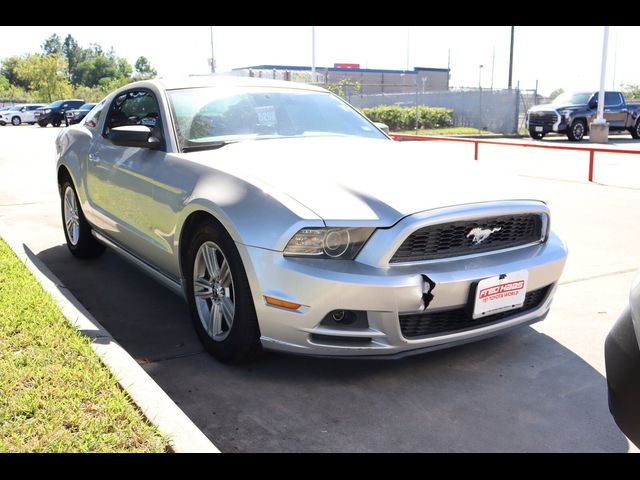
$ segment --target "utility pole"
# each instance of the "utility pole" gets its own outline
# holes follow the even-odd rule
[[[605,91],[605,84],[606,68],[608,44],[609,27],[605,25],[603,40],[601,70],[600,87],[598,95],[597,110],[597,118],[590,125],[589,139],[591,143],[608,143],[609,126],[604,117]]]
[[[495,44],[493,47],[492,61],[491,70],[491,84],[490,89],[493,90],[494,82],[494,76],[495,56]]]
[[[211,73],[214,74],[215,72],[215,60],[214,53],[213,34],[213,28],[214,27],[210,26],[210,32],[211,52]]]
[[[311,83],[315,83],[316,81],[316,74],[315,53],[315,26],[312,26],[312,56],[311,77]]]
[[[407,27],[407,35],[406,54],[406,71],[410,70],[409,69],[409,65],[410,45],[410,27]]]
[[[510,53],[509,66],[508,87],[510,90],[512,87],[512,82],[513,62],[514,40],[514,26],[511,26]]]

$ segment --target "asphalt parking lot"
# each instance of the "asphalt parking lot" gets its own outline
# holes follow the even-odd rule
[[[481,150],[480,160],[501,169],[510,158],[509,168],[527,173],[527,179],[549,199],[553,226],[569,246],[569,258],[550,314],[545,321],[482,342],[397,361],[328,360],[269,354],[250,366],[225,367],[204,353],[192,328],[185,303],[110,251],[97,260],[85,262],[70,256],[64,243],[56,184],[53,140],[60,129],[0,126],[0,218],[36,253],[101,323],[223,452],[250,451],[370,452],[375,451],[462,452],[637,452],[615,425],[608,411],[603,349],[605,335],[626,304],[631,281],[640,263],[640,188],[589,184],[580,179],[584,171],[574,172],[577,178],[565,178],[547,165],[554,160],[551,150],[539,150],[540,162],[536,164],[535,149],[511,149],[509,153],[491,154],[491,149]],[[517,163],[520,150],[527,150],[528,160]],[[609,175],[616,176],[616,165],[608,165]],[[461,147],[438,146],[444,153]],[[582,157],[575,160],[576,169],[583,168]],[[538,169],[532,174],[528,169],[531,164]]]

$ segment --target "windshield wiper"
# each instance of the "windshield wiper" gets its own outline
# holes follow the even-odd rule
[[[198,151],[217,149],[234,142],[232,141],[218,141],[214,142],[199,144],[193,144],[186,146],[182,148],[183,153]]]

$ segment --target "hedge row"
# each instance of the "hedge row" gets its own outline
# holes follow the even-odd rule
[[[370,120],[388,125],[391,131],[406,130],[410,130],[415,128],[416,120],[416,107],[387,106],[378,106],[371,108],[365,108],[361,110]],[[453,110],[445,108],[418,106],[418,128],[423,129],[444,128],[453,126]]]

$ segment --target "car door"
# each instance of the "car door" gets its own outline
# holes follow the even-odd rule
[[[34,114],[36,109],[40,107],[40,105],[34,105],[26,107],[26,111],[23,114],[23,122],[29,122],[27,123],[35,122],[35,118]]]
[[[604,116],[606,121],[610,124],[610,128],[617,129],[624,128],[626,122],[627,112],[626,106],[623,101],[622,95],[618,92],[605,92],[605,97]]]
[[[152,92],[145,89],[134,89],[121,94],[113,99],[104,122],[102,135],[97,135],[89,149],[87,164],[87,193],[92,209],[101,217],[99,222],[102,230],[113,241],[138,257],[147,261],[157,256],[157,250],[162,248],[154,238],[153,228],[156,216],[160,214],[153,200],[153,175],[159,165],[163,164],[166,154],[164,147],[156,150],[144,148],[117,146],[108,139],[111,128],[129,125],[146,125],[158,130],[158,135],[162,136],[161,119],[157,101]]]

